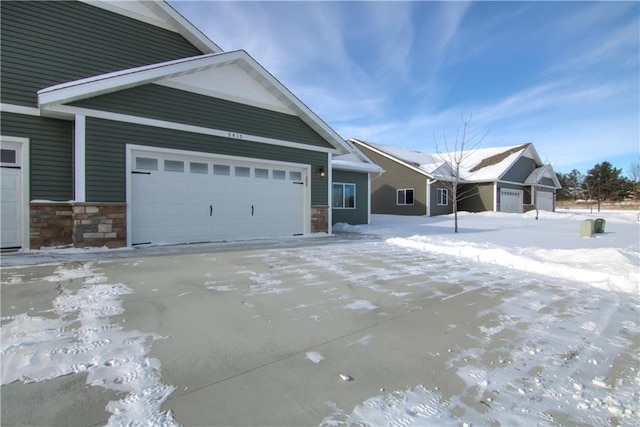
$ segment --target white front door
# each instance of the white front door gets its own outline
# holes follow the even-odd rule
[[[21,143],[7,142],[6,138],[3,138],[0,148],[0,198],[1,202],[0,211],[1,224],[0,237],[2,250],[20,249],[23,245],[24,225],[24,205],[26,198],[24,182],[24,169],[22,164],[23,152]]]
[[[298,235],[305,232],[305,205],[307,186],[303,183],[308,170],[304,166],[280,163],[265,163],[242,158],[193,156],[133,150],[131,157],[131,241],[132,245],[155,243],[189,243]]]
[[[519,190],[500,188],[500,211],[508,213],[523,213],[523,190]]]

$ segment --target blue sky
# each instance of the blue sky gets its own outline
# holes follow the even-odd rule
[[[479,135],[487,134],[481,146],[488,147],[533,142],[543,160],[553,165],[557,172],[567,172],[574,168],[584,173],[596,164],[607,160],[627,174],[631,162],[640,163],[640,2],[254,2],[172,1],[171,5],[226,51],[244,49],[344,138],[352,137],[422,151],[435,151],[435,141],[454,137],[462,115],[469,117]]]

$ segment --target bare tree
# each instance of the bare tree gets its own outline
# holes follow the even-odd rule
[[[461,169],[467,159],[472,153],[476,149],[483,143],[486,134],[479,136],[471,122],[471,115],[468,119],[463,116],[461,118],[461,124],[456,131],[455,139],[452,142],[444,133],[441,140],[434,136],[435,147],[437,155],[445,164],[438,169],[443,169],[439,175],[440,182],[444,187],[448,189],[447,194],[448,199],[452,202],[454,218],[454,231],[458,233],[458,202],[472,195],[471,191],[461,191]]]

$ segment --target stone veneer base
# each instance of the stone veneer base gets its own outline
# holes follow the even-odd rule
[[[103,203],[71,202],[30,202],[30,249],[55,246],[92,247],[105,246],[111,248],[126,247],[126,203]]]

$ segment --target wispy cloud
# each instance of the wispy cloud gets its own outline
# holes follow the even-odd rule
[[[635,2],[503,2],[171,2],[224,50],[245,49],[341,135],[417,149],[431,150],[434,135],[457,130],[461,115],[472,115],[478,131],[489,131],[486,144],[506,145],[533,140],[542,156],[561,164],[582,158],[638,152],[640,103],[638,96],[640,6]]]

